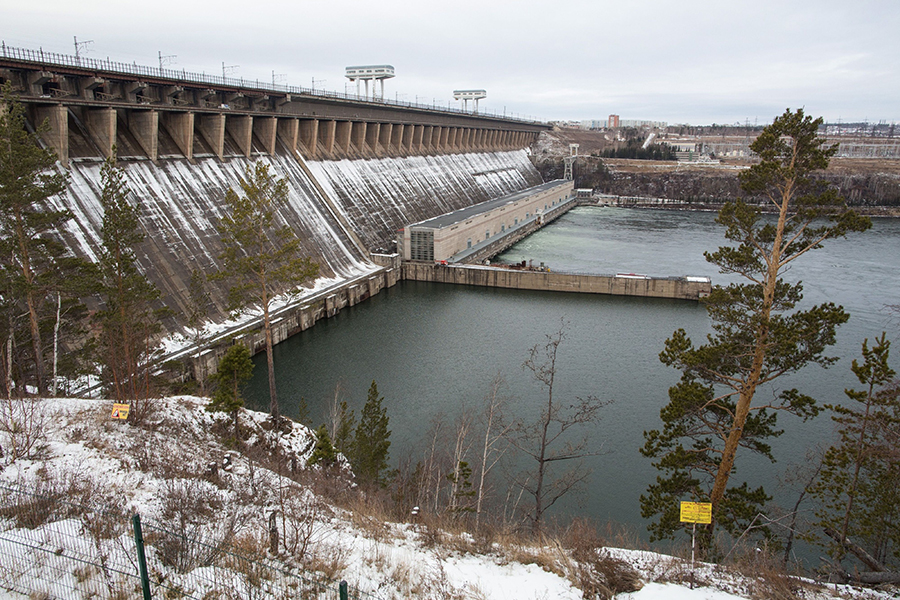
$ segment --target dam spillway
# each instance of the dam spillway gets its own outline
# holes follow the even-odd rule
[[[320,263],[320,276],[335,282],[352,279],[381,268],[372,261],[368,251],[388,247],[400,227],[423,214],[433,216],[515,190],[540,180],[523,149],[519,151],[418,157],[350,160],[303,163],[301,158],[287,152],[255,157],[230,156],[223,160],[213,157],[177,158],[159,161],[119,159],[125,178],[141,210],[141,222],[147,236],[138,253],[139,268],[162,290],[164,303],[181,315],[186,311],[188,282],[193,269],[208,274],[220,271],[222,247],[216,226],[223,213],[225,191],[238,187],[242,176],[255,160],[263,160],[275,176],[287,180],[289,191],[288,203],[278,211],[279,221],[292,227],[302,241],[302,252]],[[95,260],[99,254],[102,219],[100,172],[101,160],[77,160],[70,163],[70,184],[67,196],[54,199],[54,207],[71,210],[75,218],[68,222],[65,235],[68,246],[77,254]],[[225,320],[226,290],[223,286],[209,285],[214,320]],[[169,330],[178,329],[184,323],[176,317],[166,325]]]

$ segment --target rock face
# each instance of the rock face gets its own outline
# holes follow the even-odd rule
[[[170,331],[182,327],[191,271],[197,269],[208,275],[220,270],[222,246],[215,226],[223,213],[223,199],[228,188],[238,188],[241,177],[256,160],[265,161],[276,176],[288,180],[290,201],[279,213],[280,220],[294,229],[302,241],[303,252],[320,263],[321,276],[339,280],[349,279],[374,268],[367,253],[372,250],[389,249],[399,227],[540,183],[540,176],[522,151],[307,163],[287,152],[250,159],[236,156],[219,160],[211,156],[195,157],[193,163],[181,158],[162,159],[156,164],[146,160],[120,159],[134,202],[140,205],[142,223],[147,235],[138,252],[140,268],[163,292],[163,302],[176,313],[165,325]],[[103,211],[99,201],[101,161],[85,159],[70,163],[71,182],[67,196],[55,199],[56,208],[69,208],[75,216],[65,233],[66,241],[76,254],[97,260]],[[225,316],[225,287],[221,284],[210,284],[209,290],[218,321]]]
[[[672,199],[690,202],[704,202],[713,203],[736,199],[742,196],[736,172],[721,171],[714,174],[686,170],[681,172],[673,171],[645,172],[617,171],[610,169],[612,176],[597,187],[603,193],[625,196],[642,196]],[[882,173],[853,175],[826,173],[820,177],[837,188],[842,196],[852,205],[868,207],[883,207],[900,206],[900,176]]]

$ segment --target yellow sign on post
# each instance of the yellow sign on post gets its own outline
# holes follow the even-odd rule
[[[116,419],[127,420],[130,408],[130,404],[126,404],[114,403],[112,411],[111,418]]]
[[[693,502],[681,502],[680,509],[680,521],[690,523],[711,524],[712,508],[711,503]]]

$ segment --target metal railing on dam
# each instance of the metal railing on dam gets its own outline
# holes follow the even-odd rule
[[[255,90],[290,94],[314,96],[327,99],[346,100],[399,107],[441,112],[450,114],[494,118],[525,123],[537,124],[541,122],[535,118],[510,114],[500,114],[482,111],[474,112],[458,108],[438,106],[436,102],[426,104],[379,97],[370,97],[354,94],[266,82],[256,79],[234,78],[203,73],[189,72],[183,69],[170,69],[113,61],[109,59],[98,59],[37,50],[7,46],[4,42],[0,42],[0,58],[39,64],[42,68],[63,67],[81,69],[139,77],[148,77],[171,80],[175,82],[210,85],[242,89],[251,88]]]
[[[409,280],[525,290],[579,293],[689,300],[698,301],[710,293],[712,285],[709,277],[654,277],[630,274],[607,275],[543,270],[522,270],[493,266],[433,264],[409,261],[402,264],[403,279]]]

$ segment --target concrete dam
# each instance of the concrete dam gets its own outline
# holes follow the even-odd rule
[[[225,191],[237,187],[248,166],[263,160],[274,175],[287,181],[290,198],[277,217],[299,235],[304,253],[320,264],[320,277],[295,309],[284,313],[275,333],[277,341],[400,279],[399,259],[395,256],[397,232],[406,225],[540,184],[542,179],[531,163],[526,149],[546,124],[293,88],[248,85],[229,79],[21,50],[4,47],[0,59],[0,85],[8,82],[26,107],[30,125],[49,124],[42,141],[57,153],[59,169],[70,172],[69,193],[51,200],[55,208],[73,211],[63,235],[73,253],[97,260],[102,220],[100,168],[114,148],[147,235],[138,251],[139,267],[162,291],[163,302],[176,313],[164,324],[169,333],[183,329],[191,271],[213,274],[221,268],[221,245],[216,226],[222,214]],[[226,285],[209,283],[212,321],[226,321]],[[261,340],[250,340],[257,349]]]
[[[74,216],[62,234],[72,253],[97,261],[103,217],[100,168],[114,152],[138,208],[146,238],[137,251],[140,270],[162,291],[162,303],[173,311],[163,324],[168,333],[184,332],[191,272],[219,273],[223,249],[217,229],[227,189],[238,189],[244,173],[259,160],[288,185],[288,203],[278,211],[278,224],[290,226],[301,240],[302,252],[320,265],[320,276],[307,290],[273,307],[273,335],[276,343],[405,278],[452,283],[696,299],[709,286],[595,280],[582,274],[560,280],[561,274],[485,274],[484,270],[435,270],[435,260],[401,266],[401,257],[409,259],[410,231],[432,236],[421,225],[444,215],[474,215],[464,224],[449,224],[455,250],[469,262],[483,261],[566,211],[576,200],[571,180],[543,183],[526,149],[548,125],[504,117],[283,86],[251,85],[230,79],[2,47],[0,54],[0,84],[9,84],[26,107],[31,127],[44,123],[43,142],[57,153],[57,167],[70,173],[68,193],[50,200],[54,209],[68,209]],[[219,353],[239,335],[257,352],[265,344],[249,313],[208,338],[207,367],[214,368]],[[207,282],[212,323],[227,323],[227,284]]]

